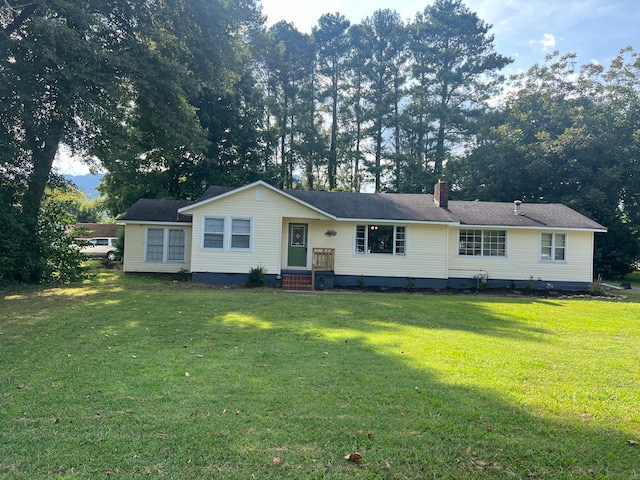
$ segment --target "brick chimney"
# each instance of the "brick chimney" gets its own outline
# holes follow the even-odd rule
[[[434,201],[436,205],[442,208],[448,208],[449,190],[448,184],[445,180],[440,179],[434,187]]]

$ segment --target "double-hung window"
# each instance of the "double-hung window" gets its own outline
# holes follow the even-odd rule
[[[252,247],[252,232],[253,222],[251,218],[233,217],[204,217],[203,224],[202,248],[208,250],[213,250],[250,251]]]
[[[161,228],[148,228],[146,234],[145,259],[148,262],[176,262],[185,263],[186,241],[186,233],[184,229]]]
[[[248,250],[251,245],[251,221],[248,219],[239,219],[233,218],[230,220],[231,224],[231,249],[239,249]]]
[[[540,250],[540,257],[541,261],[552,262],[566,262],[566,257],[567,241],[566,234],[562,233],[541,233]]]
[[[406,227],[402,226],[371,224],[366,225],[356,225],[355,254],[385,254],[402,256],[406,255]]]
[[[225,218],[223,218],[204,218],[203,248],[210,249],[224,249]]]
[[[506,230],[501,230],[460,229],[459,234],[459,255],[501,257],[506,256]]]

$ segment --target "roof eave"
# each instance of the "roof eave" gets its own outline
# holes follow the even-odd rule
[[[161,221],[139,220],[128,219],[126,220],[117,220],[117,223],[126,225],[128,224],[151,225],[175,225],[188,226],[192,225],[192,221],[188,220],[184,221]]]
[[[371,223],[369,222],[383,223],[396,224],[400,222],[407,224],[441,225],[450,226],[457,226],[461,224],[459,222],[451,221],[442,221],[420,220],[396,219],[368,218],[358,218],[336,217],[335,220],[342,222],[352,222],[356,223],[358,222]]]
[[[460,226],[466,228],[484,228],[507,229],[532,230],[559,231],[557,230],[570,231],[579,231],[599,233],[606,233],[608,229],[604,228],[573,227],[559,226],[522,226],[498,224],[494,225],[484,224],[462,224],[461,222]]]

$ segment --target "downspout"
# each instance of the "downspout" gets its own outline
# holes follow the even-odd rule
[[[445,247],[445,269],[444,273],[445,275],[445,279],[448,284],[449,274],[449,266],[448,268],[449,260],[449,247],[450,233],[451,227],[447,225],[446,229],[445,242],[446,240]]]

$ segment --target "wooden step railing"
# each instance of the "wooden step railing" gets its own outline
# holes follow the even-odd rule
[[[315,271],[334,271],[335,249],[331,248],[313,248],[312,253],[312,288],[315,288]]]

